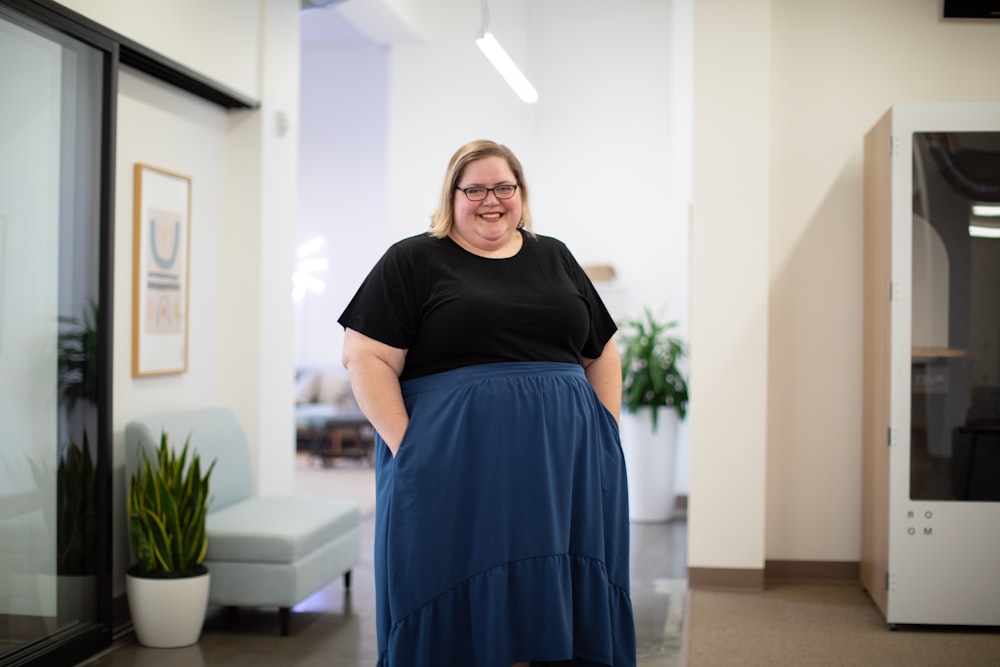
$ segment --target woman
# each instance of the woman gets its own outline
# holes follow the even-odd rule
[[[621,372],[613,321],[584,272],[561,242],[533,234],[522,165],[507,147],[485,140],[462,146],[451,158],[430,232],[396,242],[376,264],[339,320],[345,328],[344,359],[358,403],[376,430],[377,495],[375,553],[379,667],[502,667],[551,664],[626,667],[635,665],[635,636],[629,592],[627,490],[617,425],[621,396]]]

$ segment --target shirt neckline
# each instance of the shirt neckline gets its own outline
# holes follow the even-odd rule
[[[508,261],[513,260],[520,256],[524,250],[527,240],[527,236],[522,227],[517,229],[521,236],[521,245],[515,253],[507,257],[490,257],[477,254],[465,248],[454,240],[450,235],[444,237],[454,248],[471,257],[482,260],[494,262],[503,261]]]

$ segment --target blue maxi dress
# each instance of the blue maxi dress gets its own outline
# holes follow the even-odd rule
[[[505,667],[530,659],[541,665],[634,667],[636,660],[634,625],[629,591],[628,516],[625,470],[616,421],[596,396],[579,365],[550,362],[503,362],[470,366],[405,381],[401,384],[410,424],[395,458],[381,439],[376,442],[376,483],[375,566],[379,667]]]

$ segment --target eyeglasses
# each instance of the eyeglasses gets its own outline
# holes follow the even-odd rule
[[[509,199],[513,197],[517,191],[518,185],[514,184],[503,184],[490,188],[476,186],[465,188],[456,187],[456,190],[463,192],[469,201],[480,201],[485,200],[489,193],[493,192],[497,199]]]

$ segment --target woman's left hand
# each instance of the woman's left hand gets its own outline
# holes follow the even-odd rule
[[[582,363],[587,379],[604,405],[616,420],[620,422],[620,414],[622,395],[622,375],[620,357],[617,343],[613,337],[606,344],[600,356],[595,359],[582,358]]]

